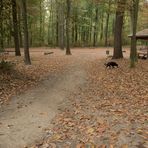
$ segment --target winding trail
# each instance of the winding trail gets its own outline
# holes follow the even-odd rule
[[[41,138],[43,132],[43,128],[46,128],[52,119],[56,114],[58,111],[57,109],[59,104],[64,101],[69,93],[76,90],[76,87],[83,84],[84,82],[85,73],[82,68],[74,68],[73,71],[69,72],[64,75],[59,75],[58,78],[51,77],[47,80],[43,81],[39,86],[31,90],[30,90],[24,94],[13,98],[10,104],[4,107],[0,110],[0,122],[2,123],[0,127],[0,148],[18,148],[24,146],[29,143],[39,138]]]
[[[39,139],[44,136],[45,131],[44,130],[45,128],[50,126],[49,124],[53,118],[58,112],[58,105],[59,105],[68,99],[68,95],[72,92],[76,92],[78,87],[85,84],[86,73],[84,69],[85,64],[90,60],[95,60],[99,56],[105,55],[104,51],[101,51],[101,55],[98,50],[93,52],[91,50],[86,51],[80,50],[82,51],[73,51],[73,55],[71,58],[73,61],[68,67],[64,74],[60,73],[56,76],[51,76],[46,80],[42,81],[39,85],[18,96],[12,98],[11,102],[7,105],[0,108],[0,148],[20,148],[25,146]]]

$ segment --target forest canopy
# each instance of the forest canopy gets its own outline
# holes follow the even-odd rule
[[[109,46],[113,45],[115,26],[114,28],[115,20],[115,16],[118,3],[117,0],[71,0],[70,21],[70,25],[69,30],[70,40],[71,46],[75,47],[76,46]],[[27,0],[27,9],[29,40],[30,46],[49,46],[51,47],[64,46],[65,42],[66,18],[67,18],[66,14],[67,8],[66,4],[66,0]],[[1,8],[0,14],[1,20],[1,47],[14,47],[13,36],[14,28],[13,30],[12,11],[11,4],[14,0],[1,0]],[[127,37],[131,31],[131,18],[130,14],[131,6],[131,0],[124,5],[120,1],[120,11],[125,7],[124,19],[123,32],[123,45],[128,45],[130,42],[129,38]],[[148,2],[145,0],[141,0],[140,3],[138,25],[138,31],[143,29],[148,28]],[[16,1],[17,14],[19,33],[20,46],[23,46],[23,37],[22,14],[22,10],[20,1]]]

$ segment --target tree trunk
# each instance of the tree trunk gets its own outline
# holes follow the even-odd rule
[[[97,6],[96,7],[96,11],[95,22],[94,31],[94,35],[93,46],[95,47],[97,43],[98,33],[98,10],[99,10]]]
[[[58,44],[61,50],[62,49],[63,51],[64,47],[64,8],[63,3],[61,0],[58,4],[58,11],[57,9],[58,13],[58,28],[59,26],[58,31]]]
[[[15,55],[17,56],[21,56],[20,48],[19,41],[19,36],[18,27],[17,12],[16,0],[11,0],[12,5],[12,9],[13,23],[13,30],[14,30],[13,34],[15,46]]]
[[[119,0],[118,3],[117,9],[116,12],[115,28],[114,39],[114,46],[113,59],[118,59],[123,58],[122,47],[122,36],[123,20],[124,16],[125,4],[126,3],[125,0]]]
[[[101,28],[100,37],[100,41],[102,41],[104,34],[103,36],[104,24],[104,14],[102,12],[101,19],[101,26],[100,30]]]
[[[0,51],[1,53],[4,49],[3,36],[3,13],[2,15],[3,7],[3,0],[0,0]]]
[[[32,21],[30,19],[29,28],[29,34],[30,32],[29,37],[30,38],[29,41],[30,39],[29,44],[31,47],[33,44],[33,36],[32,35],[33,33],[32,28],[33,30],[32,25]]]
[[[76,44],[77,46],[78,38],[78,30],[77,21],[75,24],[75,41],[74,41]]]
[[[20,47],[24,46],[23,45],[22,33],[21,26],[21,11],[19,7],[18,9],[18,23],[19,35]]]
[[[108,9],[106,13],[106,21],[105,34],[105,47],[107,47],[109,45],[108,40],[108,33],[109,35],[108,31],[109,25],[110,14],[111,0],[109,0],[108,3]]]
[[[71,4],[71,0],[67,0],[66,3],[67,1],[67,13],[66,26],[66,44],[67,42],[66,47],[66,55],[71,55],[70,46],[70,34],[69,36],[70,32],[70,16]]]
[[[72,42],[72,46],[76,45],[75,44],[75,22],[73,20],[72,27],[72,36],[71,34]]]
[[[59,27],[58,22],[58,17],[57,15],[56,28],[56,46],[58,46],[59,36],[58,37],[59,31],[58,25]]]
[[[22,2],[22,14],[23,20],[24,34],[24,59],[25,57],[24,61],[25,59],[25,64],[28,65],[32,64],[31,63],[29,51],[29,45],[28,30],[27,15],[26,0],[21,0]]]
[[[48,44],[49,46],[53,46],[53,42],[54,30],[52,29],[53,25],[53,12],[52,14],[53,10],[52,6],[53,8],[52,4],[52,0],[51,0],[50,11],[49,10],[50,14],[48,22]],[[52,33],[52,38],[51,36]]]
[[[50,29],[51,31],[50,27],[51,29],[51,23],[50,25],[51,21],[51,17],[49,17],[48,24],[48,37],[47,35],[48,41],[48,47],[51,43],[50,34]],[[51,11],[50,12],[51,14]]]
[[[92,15],[91,13],[90,19],[89,32],[89,37],[88,35],[89,39],[89,46],[92,46]]]
[[[39,32],[40,40],[40,46],[42,46],[43,40],[42,27],[43,20],[42,15],[42,0],[40,0],[40,11],[39,9],[40,13],[40,28]]]
[[[45,18],[46,20],[45,15],[46,15],[43,9],[43,13],[42,24],[42,44],[44,47],[45,43],[45,33],[46,35],[45,28]]]
[[[55,17],[53,12],[54,10],[53,4],[52,6],[53,1],[51,0],[51,23],[52,25],[51,26],[52,30],[51,31],[52,36],[51,34],[51,40],[52,46],[55,46],[55,29],[52,28],[54,28],[56,28],[54,22],[54,17]]]
[[[131,45],[131,51],[130,55],[131,65],[130,63],[131,68],[134,68],[135,67],[135,63],[137,60],[137,56],[136,41],[136,33],[137,27],[138,13],[139,4],[139,0],[135,0],[133,3],[133,7],[131,8],[132,10],[131,14],[132,18],[131,16],[132,20],[131,19],[132,23],[132,30]]]
[[[107,15],[106,21],[105,34],[105,45],[107,48],[108,44],[108,30],[109,22],[109,18],[110,14],[108,12]]]

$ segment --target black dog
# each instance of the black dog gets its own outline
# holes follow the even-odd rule
[[[106,68],[110,67],[108,68],[113,68],[117,67],[118,69],[118,64],[115,62],[110,62],[103,64],[107,67]]]
[[[142,60],[146,60],[148,58],[146,56],[142,56],[141,58]]]

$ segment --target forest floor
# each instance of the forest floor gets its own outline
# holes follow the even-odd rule
[[[1,104],[0,111],[0,148],[20,148],[31,144],[30,148],[83,148],[87,147],[110,148],[144,148],[148,147],[147,138],[148,140],[148,92],[148,61],[144,60],[140,60],[135,69],[129,69],[129,61],[126,59],[115,61],[119,64],[119,68],[111,69],[105,69],[104,64],[107,60],[105,54],[105,49],[72,49],[72,56],[65,56],[63,51],[53,49],[54,54],[44,56],[43,53],[47,49],[32,49],[31,52],[33,62],[32,66],[24,66],[22,58],[18,57],[17,59],[10,55],[8,59],[16,63],[15,70],[0,75],[0,100]],[[128,57],[129,54],[128,49],[124,56]]]

